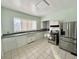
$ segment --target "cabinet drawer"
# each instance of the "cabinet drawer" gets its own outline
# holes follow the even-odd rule
[[[59,46],[64,49],[67,49],[68,51],[69,47],[69,43],[65,42],[62,40],[59,42]]]
[[[66,50],[70,52],[76,53],[76,44],[75,44],[68,42],[61,40],[60,39],[59,46],[59,47]]]

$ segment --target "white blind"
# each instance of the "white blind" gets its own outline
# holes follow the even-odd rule
[[[32,30],[36,30],[37,28],[36,21],[32,21]]]
[[[21,20],[18,18],[14,18],[14,32],[20,32],[21,30]]]
[[[29,20],[17,18],[14,18],[14,32],[27,31],[33,30],[37,30],[37,22],[34,20]]]

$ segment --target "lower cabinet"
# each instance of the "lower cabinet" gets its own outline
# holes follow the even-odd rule
[[[27,44],[26,39],[27,41],[26,36],[17,36],[19,37],[15,37],[17,46],[17,48],[22,46],[26,44],[26,42]]]
[[[2,47],[4,52],[6,52],[16,48],[17,47],[16,42],[14,38],[4,38],[6,39],[2,39]]]
[[[21,35],[23,36],[18,35],[20,36],[10,37],[2,38],[2,48],[4,52],[10,51],[10,50],[21,47],[33,41],[39,40],[43,35],[44,34],[38,33],[31,33],[33,34]]]

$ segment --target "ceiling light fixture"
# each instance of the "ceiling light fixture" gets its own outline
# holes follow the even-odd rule
[[[45,0],[41,0],[43,1],[40,1],[36,4],[34,5],[38,8],[45,8],[49,6],[50,4]]]

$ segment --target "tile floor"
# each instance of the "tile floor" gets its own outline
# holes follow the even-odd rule
[[[48,43],[48,40],[40,40],[36,41],[32,43],[21,47],[11,51],[9,51],[5,53],[3,58],[1,59],[76,59],[76,56],[73,55],[61,49],[57,46],[53,45],[50,43]]]

